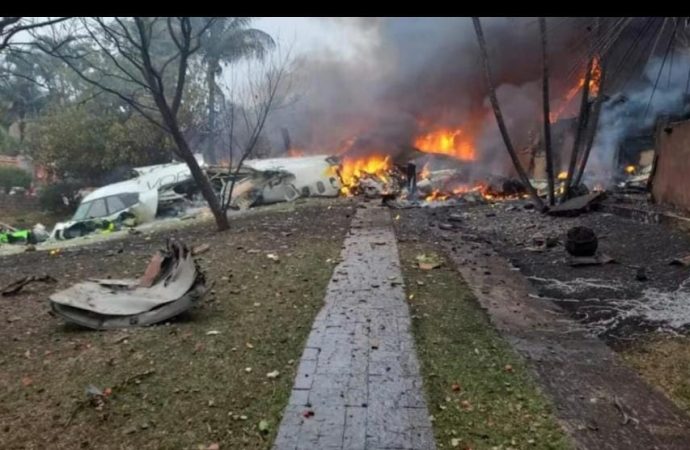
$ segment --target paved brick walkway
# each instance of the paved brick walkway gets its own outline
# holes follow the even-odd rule
[[[410,318],[404,292],[395,237],[391,225],[389,212],[381,208],[357,209],[349,236],[345,240],[341,263],[336,268],[327,290],[325,305],[316,318],[301,360],[289,404],[285,411],[273,450],[332,449],[407,449],[426,450],[435,448],[429,415],[423,395],[419,367],[410,330]]]

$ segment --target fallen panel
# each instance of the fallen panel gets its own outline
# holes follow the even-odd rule
[[[594,192],[589,194],[573,198],[563,203],[552,208],[548,212],[549,215],[558,216],[575,216],[588,211],[595,205],[605,198],[605,192]]]
[[[100,314],[68,306],[53,302],[51,304],[53,311],[62,317],[67,321],[82,326],[98,330],[102,330],[123,328],[135,326],[146,326],[165,321],[182,313],[192,308],[197,301],[203,296],[205,288],[200,285],[194,288],[179,299],[143,313],[126,316],[108,315]]]
[[[161,252],[154,255],[143,277],[139,279],[113,280],[91,280],[76,284],[52,295],[50,299],[53,310],[67,321],[91,328],[104,329],[148,325],[168,319],[190,308],[203,295],[205,288],[204,276],[198,269],[189,250],[183,245],[174,241],[170,241],[166,252]]]

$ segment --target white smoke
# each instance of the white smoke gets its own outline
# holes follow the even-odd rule
[[[589,183],[606,185],[611,182],[616,171],[616,153],[626,137],[644,132],[652,132],[656,119],[661,115],[674,115],[684,113],[686,106],[685,96],[690,68],[690,56],[686,54],[676,54],[672,63],[668,57],[665,65],[661,56],[651,60],[644,72],[644,78],[603,104],[596,136],[585,179]]]

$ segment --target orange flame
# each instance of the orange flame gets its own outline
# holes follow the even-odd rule
[[[585,76],[583,75],[578,81],[578,83],[568,91],[563,102],[557,110],[550,113],[550,122],[554,124],[567,108],[571,101],[584,85],[585,81]],[[602,71],[599,58],[595,56],[593,62],[590,80],[589,83],[589,96],[596,97],[599,93],[601,81]]]
[[[466,194],[472,193],[476,193],[486,200],[492,202],[501,199],[507,199],[516,198],[519,196],[513,195],[500,195],[493,192],[489,186],[481,182],[476,182],[473,184],[461,184],[456,186],[449,190],[435,190],[424,199],[427,201],[444,201],[451,197],[460,197]]]
[[[287,153],[288,157],[300,157],[305,156],[305,152],[303,150],[291,148]]]
[[[438,190],[433,190],[431,194],[430,194],[425,197],[425,201],[441,201],[446,200],[449,196],[445,194]]]
[[[476,154],[474,146],[470,139],[463,135],[463,129],[451,129],[443,128],[418,137],[415,141],[415,147],[424,152],[430,153],[445,154],[464,161],[470,161],[476,159]]]
[[[366,175],[370,175],[375,177],[384,182],[388,182],[388,171],[393,167],[389,156],[377,155],[375,154],[356,158],[352,157],[345,157],[341,162],[338,172],[342,184],[341,193],[347,196],[353,195],[353,190],[358,185],[360,178]]]
[[[424,180],[428,179],[430,176],[430,171],[428,167],[428,163],[426,163],[423,167],[419,174],[419,179]]]

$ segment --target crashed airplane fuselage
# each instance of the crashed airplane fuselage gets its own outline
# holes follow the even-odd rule
[[[189,167],[184,163],[171,163],[133,169],[137,176],[131,179],[101,187],[88,194],[81,202],[71,221],[57,224],[50,237],[54,239],[69,239],[87,234],[97,230],[112,230],[120,224],[139,224],[153,221],[162,208],[184,200],[190,191],[196,191]],[[253,206],[294,200],[300,197],[320,196],[325,197],[337,197],[342,186],[336,172],[338,162],[336,158],[326,155],[316,156],[254,160],[245,161],[238,173],[229,204],[236,209],[244,209]],[[221,197],[226,199],[230,192],[230,177],[226,172]],[[203,162],[198,155],[199,164],[204,167]]]
[[[341,183],[336,171],[338,164],[337,158],[326,155],[313,156],[248,160],[243,163],[238,177],[232,190],[232,198],[229,204],[234,208],[243,209],[256,205],[292,201],[300,197],[338,197],[341,187]],[[227,201],[231,183],[227,183],[222,193],[222,197]]]
[[[166,164],[137,168],[133,169],[137,176],[131,179],[101,187],[86,195],[80,204],[71,221],[56,224],[50,238],[57,239],[69,239],[89,233],[100,227],[106,228],[112,224],[130,219],[135,224],[153,221],[160,207],[183,199],[184,195],[174,190],[178,187],[192,181],[191,173],[186,163],[170,163]]]

